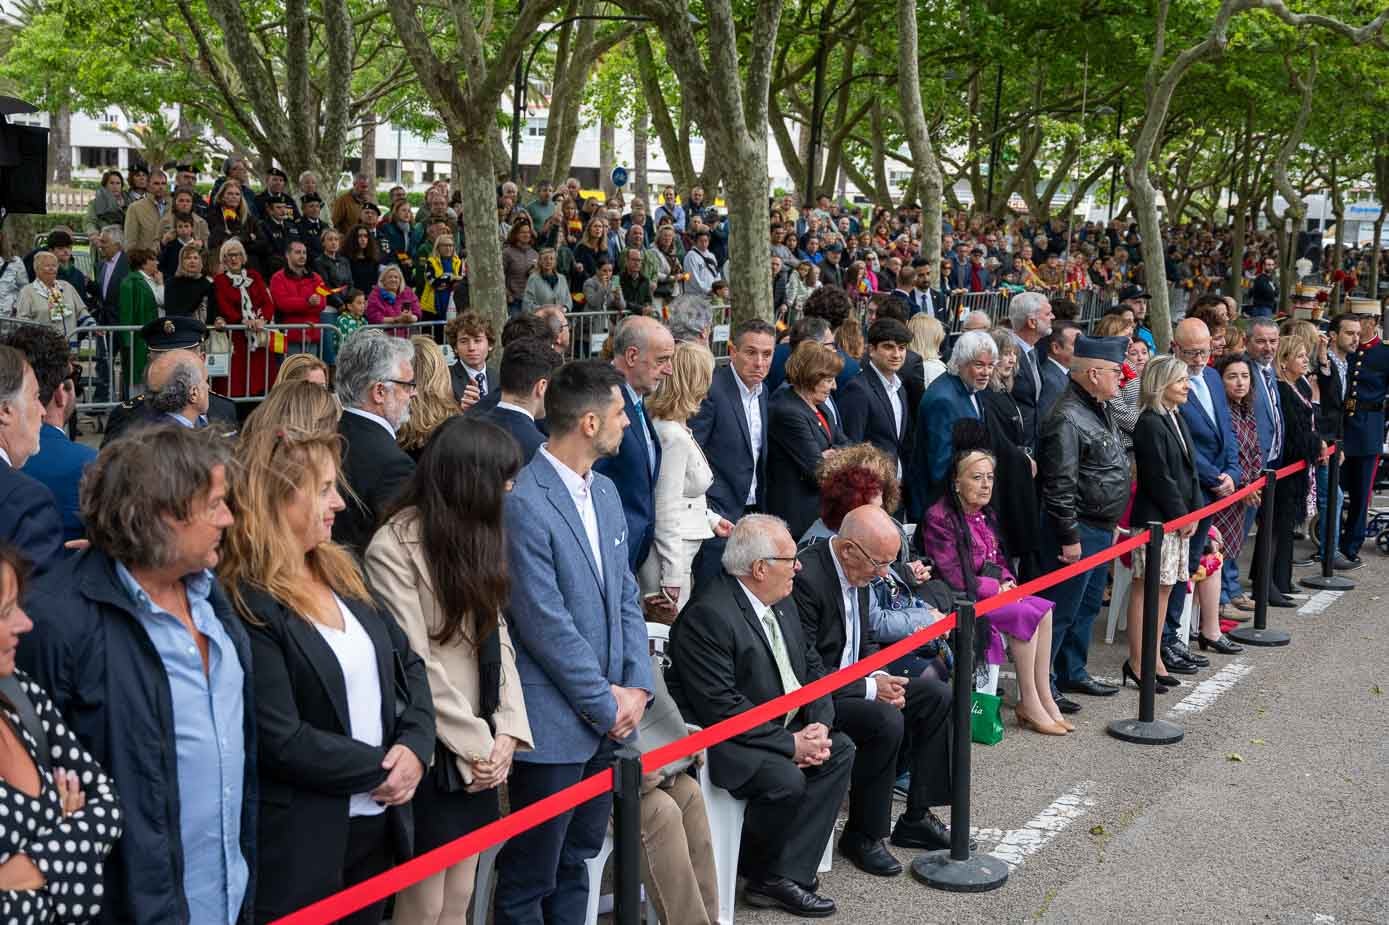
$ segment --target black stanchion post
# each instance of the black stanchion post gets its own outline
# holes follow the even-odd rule
[[[972,694],[974,686],[974,605],[968,601],[957,604],[957,620],[952,643],[956,656],[953,686],[952,725],[952,766],[951,849],[927,852],[912,862],[912,871],[916,877],[931,887],[952,892],[985,892],[1001,887],[1010,873],[1006,862],[988,855],[970,855],[970,783]]]
[[[1121,719],[1110,723],[1107,730],[1110,735],[1121,740],[1138,744],[1162,745],[1180,742],[1184,736],[1183,728],[1173,723],[1155,718],[1156,671],[1159,643],[1163,625],[1163,615],[1159,613],[1160,565],[1165,526],[1160,522],[1152,521],[1147,524],[1149,538],[1146,544],[1143,583],[1143,637],[1141,641],[1139,715],[1137,719]]]
[[[613,829],[614,833],[614,913],[613,918],[615,925],[641,925],[640,826],[641,813],[640,794],[642,774],[640,753],[629,746],[623,746],[616,751],[614,767]]]
[[[1302,586],[1316,590],[1332,590],[1343,591],[1355,589],[1355,584],[1352,580],[1334,574],[1334,561],[1337,554],[1336,546],[1333,542],[1334,529],[1338,521],[1335,500],[1339,492],[1340,472],[1340,438],[1336,448],[1331,454],[1327,464],[1327,495],[1325,499],[1324,513],[1320,519],[1321,574],[1301,579]]]
[[[1258,518],[1258,532],[1254,555],[1254,586],[1255,614],[1253,625],[1234,629],[1228,635],[1239,642],[1257,646],[1281,646],[1290,644],[1290,635],[1283,631],[1267,628],[1268,599],[1272,581],[1271,571],[1275,540],[1274,533],[1274,508],[1277,489],[1276,470],[1267,467],[1263,472],[1265,482],[1262,492]]]

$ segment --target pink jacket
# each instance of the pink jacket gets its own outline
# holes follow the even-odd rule
[[[415,293],[408,286],[395,296],[394,301],[388,301],[381,287],[376,285],[371,292],[366,305],[365,316],[369,324],[381,324],[405,311],[409,311],[418,318],[421,316],[421,309]]]

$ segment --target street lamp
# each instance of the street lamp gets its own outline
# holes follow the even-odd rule
[[[510,178],[519,184],[519,156],[520,128],[529,81],[529,72],[536,54],[549,36],[561,27],[577,22],[586,21],[649,22],[653,19],[647,16],[606,15],[576,15],[558,21],[541,33],[533,44],[523,67],[518,67],[513,88],[513,121],[511,129],[511,151]]]

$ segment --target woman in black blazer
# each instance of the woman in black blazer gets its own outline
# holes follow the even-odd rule
[[[333,431],[304,432],[265,426],[243,436],[240,468],[233,489],[238,518],[225,537],[220,574],[250,634],[256,699],[259,785],[255,921],[272,921],[385,870],[413,855],[410,801],[435,747],[433,706],[424,663],[410,649],[394,619],[370,596],[354,558],[330,539],[333,519],[345,505],[337,492],[338,438]],[[380,922],[385,903],[378,903],[339,921],[370,925]]]
[[[1325,446],[1316,429],[1316,409],[1313,403],[1310,384],[1306,379],[1309,366],[1309,355],[1304,341],[1294,336],[1286,335],[1280,338],[1275,364],[1284,429],[1282,462],[1285,466],[1304,459],[1308,467],[1277,482],[1274,503],[1274,548],[1271,599],[1284,599],[1295,592],[1292,582],[1292,567],[1294,532],[1298,523],[1305,518],[1310,484],[1310,476]]]
[[[1190,386],[1185,363],[1173,356],[1161,356],[1148,363],[1141,380],[1139,404],[1141,411],[1133,435],[1137,471],[1136,488],[1130,521],[1135,530],[1143,529],[1149,521],[1167,522],[1181,517],[1202,506],[1191,435],[1178,408],[1187,401]],[[1161,569],[1157,614],[1165,614],[1172,585],[1188,578],[1189,546],[1196,528],[1194,523],[1164,535],[1161,563],[1145,563],[1143,546],[1134,551],[1128,625],[1129,659],[1123,666],[1123,679],[1139,680],[1134,666],[1140,665],[1144,596],[1142,576],[1148,566]],[[1158,692],[1177,684],[1167,672],[1160,655],[1157,664]]]
[[[799,539],[819,516],[819,489],[816,473],[820,460],[835,447],[846,445],[848,441],[823,404],[835,388],[835,378],[844,366],[838,352],[808,339],[801,343],[785,364],[787,388],[777,390],[769,402],[767,427],[768,445],[766,503],[767,511],[785,520],[793,538]]]

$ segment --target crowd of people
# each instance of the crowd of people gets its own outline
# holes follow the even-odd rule
[[[610,765],[622,742],[647,751],[812,682],[940,620],[960,596],[982,601],[1111,546],[1124,532],[1180,518],[1295,460],[1309,467],[1276,487],[1270,605],[1294,606],[1295,531],[1306,528],[1336,569],[1357,568],[1384,427],[1389,348],[1379,341],[1380,303],[1358,300],[1320,326],[1209,293],[1196,297],[1159,354],[1139,277],[1125,276],[1114,307],[1088,332],[1075,321],[1074,301],[1021,282],[1001,320],[974,312],[948,337],[940,298],[1073,260],[1063,229],[953,217],[939,274],[922,262],[913,210],[878,210],[868,222],[833,204],[773,203],[769,256],[777,270],[777,318],[733,325],[724,364],[711,351],[728,226],[698,190],[625,213],[542,182],[527,204],[503,186],[497,215],[511,315],[500,331],[466,305],[465,241],[445,189],[433,189],[418,216],[397,200],[380,228],[364,180],[324,207],[308,175],[293,200],[275,171],[254,199],[236,161],[202,213],[180,175],[168,214],[194,236],[174,251],[175,278],[159,284],[165,176],[156,170],[133,204],[114,175],[89,216],[102,258],[95,281],[75,280],[60,237],[31,260],[45,291],[40,324],[19,325],[0,342],[0,670],[5,686],[3,786],[23,793],[0,883],[7,920],[271,921],[499,818],[536,803]],[[1119,694],[1087,670],[1092,629],[1110,582],[1105,564],[981,617],[976,652],[960,654],[938,639],[865,678],[709,749],[710,780],[747,805],[738,870],[747,903],[812,917],[836,911],[816,872],[847,800],[838,854],[878,877],[903,872],[891,850],[949,847],[951,674],[1013,663],[1018,729],[1066,738],[1085,698]],[[476,892],[499,923],[581,922],[612,802],[607,793],[509,839],[497,860],[497,884],[477,883],[471,858],[398,894],[396,923],[460,922]],[[1160,693],[1240,649],[1224,632],[1255,606],[1238,573],[1259,495],[1165,536],[1159,563],[1132,556],[1133,575],[1160,569]],[[701,791],[683,760],[643,780],[641,864],[648,897],[666,923],[718,921],[718,872]],[[69,316],[101,315],[122,260],[115,305],[143,330],[124,347],[143,389],[112,416],[99,454],[69,437],[80,378]],[[207,360],[219,335],[270,365],[231,385],[243,411],[219,394]],[[600,303],[613,312],[601,351],[573,349],[569,318]],[[331,346],[312,329],[277,353],[265,321],[309,323],[342,309]],[[1133,580],[1127,599],[1129,648],[1123,679],[1139,681],[1144,582]],[[1131,236],[1083,225],[1078,242],[1123,265]],[[1344,454],[1342,495],[1326,499],[1326,448]],[[206,312],[170,309],[183,288],[200,292]],[[650,649],[650,622],[670,624],[665,652]],[[413,320],[448,316],[439,340]],[[344,920],[380,922],[381,902]]]

